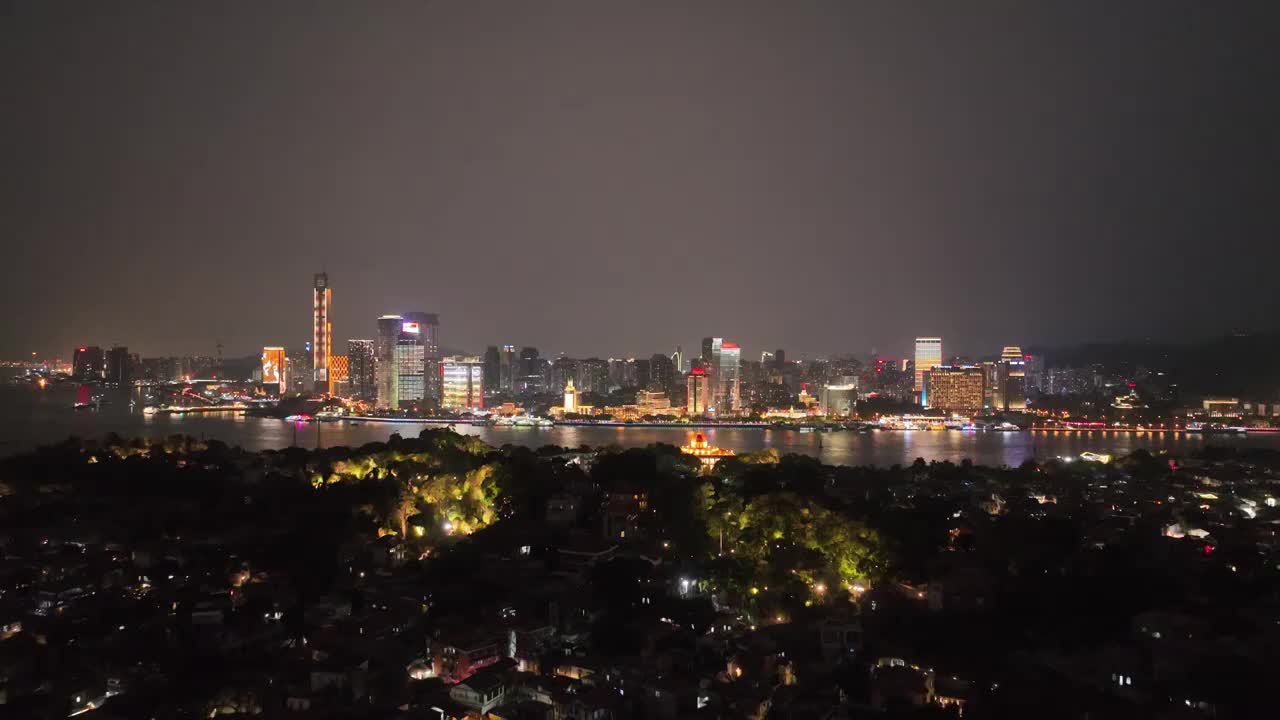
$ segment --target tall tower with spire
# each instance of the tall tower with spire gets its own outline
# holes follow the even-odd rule
[[[314,390],[319,393],[332,394],[332,386],[330,374],[330,362],[332,343],[332,336],[330,316],[331,308],[331,290],[326,272],[314,275],[313,294],[313,335],[312,350]]]

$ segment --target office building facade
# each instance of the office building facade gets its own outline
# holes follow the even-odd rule
[[[505,344],[499,349],[499,362],[498,389],[504,392],[509,393],[514,391],[519,367],[515,345]]]
[[[105,359],[105,354],[101,347],[95,346],[86,346],[77,348],[73,356],[72,373],[75,380],[85,381],[102,380],[106,374]]]
[[[330,356],[330,367],[329,380],[332,394],[341,397],[350,397],[349,365],[349,359],[347,355],[339,355],[335,354]]]
[[[126,387],[130,385],[133,379],[133,362],[126,346],[114,346],[105,353],[105,380],[109,383],[115,384],[121,387]]]
[[[492,345],[486,348],[483,358],[484,372],[484,380],[485,388],[491,392],[500,387],[500,352],[498,346]]]
[[[740,379],[741,365],[741,351],[737,343],[721,342],[715,362],[715,394],[713,401],[715,411],[718,416],[729,416],[739,414],[741,410]]]
[[[385,315],[378,318],[377,323],[378,331],[375,350],[375,373],[376,383],[375,400],[378,407],[395,410],[399,408],[399,374],[397,366],[397,352],[403,321],[401,315]]]
[[[480,357],[449,357],[444,359],[442,365],[442,407],[449,410],[478,410],[484,407],[483,363]]]
[[[925,372],[927,407],[945,412],[967,414],[978,413],[982,408],[984,403],[986,372],[982,367],[969,365],[961,366],[951,366],[935,365]]]
[[[1021,411],[1027,408],[1027,383],[1025,358],[1019,346],[1005,346],[1002,351],[1000,360],[996,365],[996,385],[992,396],[994,408],[1001,411]]]
[[[856,410],[857,388],[856,383],[825,385],[820,392],[820,410],[825,416],[848,417]]]
[[[698,417],[707,414],[709,410],[710,393],[709,388],[709,378],[706,371],[703,367],[694,367],[689,372],[686,378],[686,411],[691,416]]]
[[[924,379],[924,373],[933,367],[942,365],[942,339],[935,337],[923,337],[915,339],[914,371],[914,380],[913,391],[921,395],[921,405],[927,404],[927,389]]]
[[[414,312],[403,313],[406,333],[414,334],[422,348],[423,376],[424,380],[421,400],[431,406],[439,406],[441,397],[441,358],[439,340],[439,317],[436,313]]]
[[[367,339],[348,339],[347,344],[348,374],[350,394],[354,399],[363,400],[371,400],[376,399],[376,377],[375,373],[376,361],[375,341]]]

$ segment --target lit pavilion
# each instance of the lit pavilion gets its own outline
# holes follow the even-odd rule
[[[699,458],[705,470],[711,470],[720,459],[736,456],[734,451],[711,446],[702,433],[695,433],[689,444],[681,447],[681,452]]]

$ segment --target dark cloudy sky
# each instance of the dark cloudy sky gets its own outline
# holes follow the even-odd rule
[[[444,345],[479,351],[491,343],[535,344],[549,354],[647,354],[713,334],[740,341],[748,357],[773,346],[799,353],[905,351],[917,334],[942,334],[949,350],[984,354],[1000,346],[1130,337],[1182,338],[1277,326],[1280,243],[1280,4],[1273,2],[557,2],[33,2],[0,2],[0,229],[5,251],[0,268],[0,355],[61,354],[82,343],[124,343],[147,354],[210,353],[218,337],[232,354],[308,339],[311,273],[327,268],[335,291],[335,338],[370,337],[377,314],[405,309],[440,312]]]

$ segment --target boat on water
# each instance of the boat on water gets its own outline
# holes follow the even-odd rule
[[[493,424],[497,427],[524,427],[549,428],[553,426],[553,422],[549,419],[535,416],[525,415],[517,415],[513,416],[500,417],[494,420]]]
[[[143,407],[142,411],[143,415],[153,415],[157,413],[160,409],[155,406],[148,405]]]
[[[1186,427],[1187,433],[1214,434],[1247,434],[1249,428],[1237,426],[1226,426],[1218,424],[1194,423],[1189,423]]]

